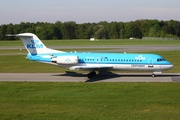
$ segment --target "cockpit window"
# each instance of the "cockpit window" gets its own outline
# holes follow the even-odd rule
[[[158,62],[165,61],[167,61],[163,58],[161,58],[157,59]]]

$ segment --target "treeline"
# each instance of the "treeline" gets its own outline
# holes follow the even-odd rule
[[[19,24],[13,24],[1,25],[0,28],[0,40],[15,40],[18,38],[14,37],[7,37],[6,34],[14,34],[23,33],[27,32],[34,33],[41,39],[47,40],[58,39],[88,39],[94,37],[92,38],[101,39],[126,39],[131,37],[135,38],[150,37],[168,37],[175,38],[180,37],[180,23],[179,21],[171,20],[167,21],[149,20],[135,20],[137,21],[125,22],[108,22],[104,21],[97,23],[90,23],[76,24],[78,23],[72,21],[63,23],[59,21],[55,23],[37,22],[38,23],[22,22]]]

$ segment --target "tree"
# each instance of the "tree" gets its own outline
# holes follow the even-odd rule
[[[142,36],[142,34],[139,27],[138,28],[138,24],[137,26],[134,22],[130,22],[126,24],[125,25],[125,32],[126,38],[131,38],[129,37],[137,38],[141,38]]]
[[[77,25],[75,33],[76,38],[81,39],[87,39],[88,37],[86,32],[87,30],[87,25],[85,24],[80,24],[78,25]]]
[[[148,36],[149,34],[149,30],[151,26],[150,27],[149,20],[141,20],[141,23],[140,30],[143,36]]]
[[[118,39],[119,37],[120,30],[117,22],[111,22],[109,25],[108,34],[109,32],[109,38],[112,39]]]
[[[62,39],[62,33],[61,29],[62,23],[59,21],[57,21],[54,25],[54,35],[55,35],[57,39]]]
[[[6,32],[7,30],[7,25],[2,25],[0,29],[0,38],[1,40],[5,40],[6,38],[6,36],[4,36],[8,33]]]
[[[75,37],[75,31],[76,23],[74,22],[66,22],[61,26],[62,36],[63,34],[63,39],[74,39]]]
[[[62,23],[62,22],[58,21],[55,23],[40,22],[34,23],[26,22],[22,22],[19,24],[12,24],[12,23],[5,25],[1,25],[0,28],[0,39],[3,40],[14,40],[19,39],[16,37],[6,37],[6,34],[16,34],[26,32],[35,33],[40,38],[45,40],[49,39],[88,39],[92,37],[95,37],[99,39],[117,39],[121,38],[122,39],[131,37],[140,38],[144,36],[151,37],[180,37],[180,23],[179,21],[171,20],[167,21],[149,20],[135,20],[137,21],[125,22],[110,22],[102,21],[98,23],[90,23],[76,24],[76,23],[72,21]]]
[[[180,22],[178,21],[171,20],[167,22],[167,33],[170,34],[180,36]]]

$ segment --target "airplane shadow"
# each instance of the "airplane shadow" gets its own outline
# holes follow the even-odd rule
[[[86,78],[88,79],[84,82],[95,82],[104,80],[108,80],[109,79],[121,77],[121,75],[115,73],[109,72],[107,73],[100,73],[95,76],[91,78]]]
[[[69,71],[66,71],[66,73],[57,75],[53,75],[56,76],[64,76],[79,77],[83,77],[88,79],[84,81],[87,82],[96,82],[110,79],[114,78],[127,77],[150,77],[151,79],[152,75],[151,73],[144,74],[138,73],[137,74],[135,73],[130,74],[132,73],[123,73],[119,74],[110,72],[104,73],[99,73],[95,76],[92,78],[87,78],[87,75],[82,73],[73,72]],[[157,74],[159,75],[155,75],[155,77],[175,77],[173,78],[177,77],[180,78],[180,75],[178,74]]]
[[[80,73],[69,71],[64,71],[67,73],[55,75],[52,76],[65,76],[78,77],[87,77],[87,75],[82,73]]]
[[[99,75],[99,73],[95,76],[92,77],[94,78],[87,78],[87,74],[80,73],[68,71],[65,72],[67,73],[55,75],[52,76],[64,76],[79,77],[83,77],[88,79],[84,81],[87,82],[95,82],[104,80],[108,79],[117,78],[115,77],[120,77],[122,76],[111,72],[105,73],[100,73]]]

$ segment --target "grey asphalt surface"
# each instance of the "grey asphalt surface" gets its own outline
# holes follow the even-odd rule
[[[180,73],[165,73],[159,74],[157,75],[153,78],[150,73],[114,73],[98,74],[91,79],[87,78],[85,74],[70,72],[68,73],[0,73],[0,79],[1,83],[2,81],[21,82],[180,82]]]

